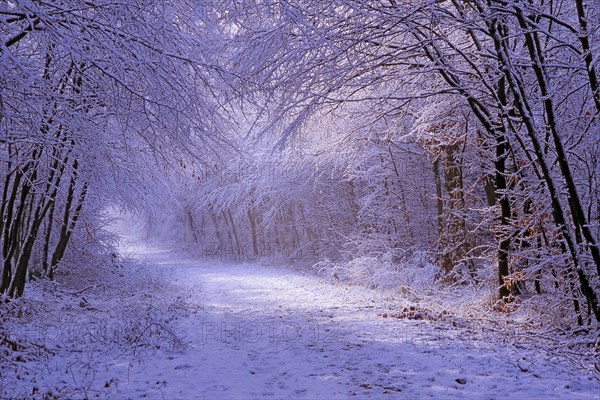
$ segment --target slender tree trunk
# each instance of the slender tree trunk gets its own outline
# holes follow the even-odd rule
[[[186,215],[190,231],[192,235],[192,239],[194,243],[198,243],[199,240],[193,216],[191,211],[187,210]]]
[[[596,109],[596,115],[600,114],[600,85],[593,62],[594,59],[590,44],[589,34],[587,24],[587,18],[585,14],[585,8],[583,0],[575,0],[578,18],[579,27],[580,31],[578,37],[581,45],[582,53],[588,76],[590,88],[591,89]]]
[[[4,224],[10,222],[5,220],[5,214],[7,203],[8,193],[10,188],[10,184],[12,179],[12,175],[16,172],[10,170],[13,168],[11,160],[12,152],[12,145],[8,144],[8,161],[6,166],[7,172],[4,182],[2,194],[2,200],[0,206],[0,234],[4,228]]]
[[[255,215],[255,211],[253,205],[251,204],[248,209],[247,212],[251,230],[251,234],[252,242],[254,257],[258,257],[259,253],[257,238],[257,229]]]
[[[16,222],[13,217],[14,208],[20,186],[20,182],[23,174],[19,169],[15,171],[12,181],[12,189],[10,195],[4,208],[5,214],[3,214],[4,223],[2,235],[3,241],[2,239],[3,269],[2,282],[0,286],[0,293],[4,293],[8,288],[12,279],[12,255],[14,250],[13,247],[14,244],[11,239],[11,233],[14,229],[14,225]]]
[[[438,237],[438,241],[443,231],[443,222],[444,208],[441,177],[440,174],[439,157],[435,157],[433,160],[433,169],[435,184],[436,192],[437,214],[437,221]]]
[[[409,234],[409,236],[412,240],[414,237],[410,217],[407,205],[405,191],[402,182],[402,177],[398,168],[396,160],[393,152],[389,143],[387,147],[390,158],[396,178],[400,193],[396,195],[400,204],[400,209],[405,227]]]
[[[67,220],[63,221],[63,229],[66,225],[66,230],[61,229],[61,235],[58,241],[52,256],[49,278],[54,280],[54,273],[59,264],[62,260],[64,256],[72,235],[75,229],[81,213],[87,194],[89,182],[85,182],[80,193],[74,210],[70,218],[67,213]]]
[[[238,257],[242,257],[243,252],[237,231],[230,209],[227,209],[227,211],[223,210],[223,215],[226,221],[228,221],[231,230],[235,245],[236,253]]]
[[[509,296],[511,292],[507,284],[506,280],[510,273],[509,266],[509,251],[511,242],[509,233],[505,231],[510,226],[511,210],[510,202],[506,190],[507,188],[505,175],[506,171],[506,160],[508,153],[509,146],[507,138],[499,135],[496,139],[495,182],[497,201],[500,206],[500,221],[501,229],[497,255],[498,269],[497,267],[498,277],[499,297],[501,299]]]
[[[24,174],[21,170],[13,182],[13,195],[9,201],[8,207],[7,220],[11,222],[5,225],[3,240],[3,249],[4,265],[2,285],[0,287],[0,292],[4,293],[9,289],[13,276],[13,258],[18,252],[19,245],[18,241],[19,231],[20,227],[24,225],[25,212],[27,201],[31,188],[31,182],[35,179],[31,179],[35,174],[26,177],[22,185],[21,184]],[[34,163],[30,163],[23,169],[27,170]],[[19,197],[18,203],[15,203],[17,197]],[[16,212],[12,218],[15,206]],[[17,195],[20,188],[20,196]]]

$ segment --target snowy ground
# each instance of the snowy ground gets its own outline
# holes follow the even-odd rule
[[[247,264],[229,264],[198,259],[171,251],[136,244],[136,258],[154,266],[149,271],[134,263],[127,264],[117,276],[78,290],[64,290],[64,296],[54,304],[44,304],[43,289],[33,287],[32,298],[21,305],[24,315],[19,326],[12,326],[14,337],[28,338],[39,325],[27,319],[27,315],[62,307],[62,313],[47,313],[54,321],[35,334],[44,338],[47,345],[36,354],[22,349],[25,362],[3,359],[0,398],[44,398],[269,399],[340,399],[347,398],[456,399],[460,398],[501,399],[600,399],[598,379],[531,347],[509,345],[498,332],[468,329],[449,319],[432,320],[391,301],[380,292],[363,288],[335,285],[288,269]],[[132,287],[124,293],[113,286],[120,278]]]

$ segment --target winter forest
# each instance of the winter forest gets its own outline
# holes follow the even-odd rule
[[[0,274],[0,398],[307,398],[550,398],[597,399],[600,392],[600,6],[599,0],[125,0],[75,1],[1,0],[0,5]]]

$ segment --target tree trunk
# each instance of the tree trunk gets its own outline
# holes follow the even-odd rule
[[[585,13],[585,7],[582,0],[575,0],[576,7],[578,16],[578,20],[580,31],[578,35],[578,38],[580,42],[585,65],[588,76],[590,88],[591,89],[596,109],[596,115],[600,114],[600,86],[593,62],[594,59],[590,44],[588,28],[587,27],[587,19]]]

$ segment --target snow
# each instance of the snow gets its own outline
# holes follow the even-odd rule
[[[449,320],[411,319],[402,311],[403,299],[390,299],[387,292],[326,282],[319,278],[281,267],[202,260],[184,253],[143,244],[137,240],[126,248],[135,248],[136,262],[126,263],[115,279],[107,277],[103,290],[83,287],[82,293],[59,287],[65,294],[59,301],[68,324],[49,321],[44,332],[45,343],[54,353],[30,358],[26,363],[3,361],[0,398],[41,398],[49,391],[59,398],[242,399],[341,399],[350,398],[457,399],[461,398],[502,399],[599,399],[598,377],[591,376],[533,346],[513,346],[497,332],[481,328],[477,333]],[[32,286],[33,298],[23,302],[28,308],[42,307],[35,297],[43,298],[43,287]],[[115,297],[115,285],[128,283],[133,288]],[[22,320],[20,335],[27,338],[27,329],[37,326]],[[99,336],[101,325],[111,341]]]

